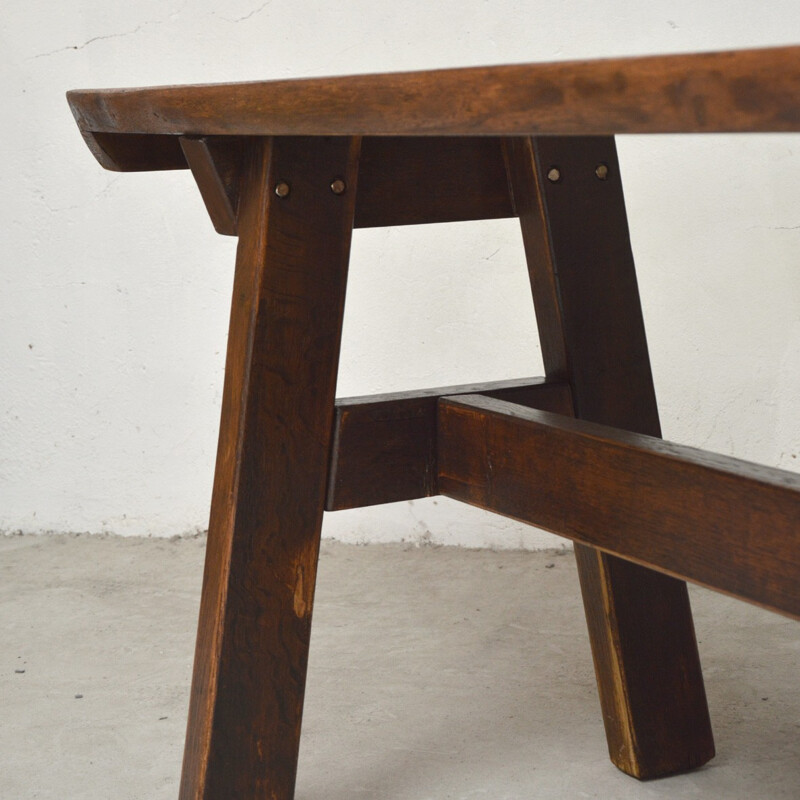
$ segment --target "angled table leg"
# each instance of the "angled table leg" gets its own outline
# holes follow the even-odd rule
[[[566,379],[572,388],[576,417],[650,435],[661,435],[614,141],[612,137],[543,137],[505,140],[507,169],[516,210],[520,217],[547,377]],[[611,760],[622,770],[643,780],[697,767],[713,757],[714,748],[686,583],[576,543],[575,548]]]
[[[227,355],[222,416],[180,798],[184,800],[227,800],[240,797],[291,800],[294,790],[320,531],[326,485],[341,327],[353,216],[360,141],[354,137],[252,139],[245,162],[238,216],[239,237]]]

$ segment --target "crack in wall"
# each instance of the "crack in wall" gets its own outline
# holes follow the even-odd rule
[[[220,19],[230,23],[238,23],[249,19],[262,12],[265,8],[271,4],[272,0],[266,0],[262,4],[242,17],[234,18],[230,18],[222,16],[219,16]]]
[[[102,35],[92,37],[80,44],[63,46],[50,51],[43,52],[30,57],[25,60],[36,60],[42,58],[49,57],[64,52],[81,50],[94,43],[100,41],[117,38],[121,38],[134,35],[151,26],[160,25],[172,20],[181,13],[188,4],[189,0],[187,0],[180,7],[165,18],[153,20],[148,20],[141,23],[131,30],[118,33],[113,33]]]

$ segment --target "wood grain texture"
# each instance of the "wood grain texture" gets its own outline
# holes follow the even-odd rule
[[[289,800],[293,797],[320,530],[326,484],[340,335],[357,176],[358,140],[286,138],[251,142],[242,193],[237,254],[219,444],[181,790],[181,800],[228,800],[235,797]],[[348,190],[341,196],[330,192],[331,175],[343,176]],[[289,197],[276,198],[273,184],[280,179],[291,185]]]
[[[501,140],[489,137],[369,137],[363,139],[359,170],[359,191],[356,200],[355,227],[374,227],[514,217],[506,179]],[[236,159],[240,156],[244,139],[233,136],[184,137],[168,135],[112,134],[87,134],[87,141],[103,167],[118,171],[139,171],[143,169],[191,169],[217,232],[235,236],[234,213],[238,195]]]
[[[427,390],[341,399],[336,401],[336,414],[326,510],[338,510],[426,497],[438,494],[436,457],[437,403],[440,396],[476,393],[509,400],[522,405],[570,414],[572,407],[568,386],[537,377],[517,380],[434,388]]]
[[[225,235],[237,235],[238,208],[242,165],[245,149],[245,141],[236,137],[203,137],[197,138],[181,137],[180,145],[187,163],[197,184],[207,211],[216,231]]]
[[[439,469],[441,493],[544,528],[558,534],[800,619],[800,475],[716,454],[479,395],[442,398],[439,407]]]
[[[500,139],[483,137],[365,137],[362,142],[359,178],[359,192],[356,204],[355,227],[389,226],[511,217],[515,214],[509,196]]]
[[[68,92],[69,103],[80,129],[91,132],[247,135],[538,135],[735,131],[800,131],[800,48],[784,48],[537,64],[527,64],[312,79],[131,89],[83,90]]]
[[[172,135],[97,133],[82,131],[83,138],[92,154],[104,168],[113,171],[132,172],[186,169],[187,165],[180,143],[180,136]]]
[[[661,435],[625,210],[620,174],[613,137],[542,137],[507,140],[505,149],[512,194],[520,219],[547,375],[570,383],[576,417],[653,436]],[[680,581],[581,545],[575,548],[610,755],[620,769],[639,778],[656,777],[700,766],[715,754],[686,585]],[[605,180],[598,179],[595,169],[602,164],[609,170]],[[559,179],[554,182],[545,177],[555,168]]]

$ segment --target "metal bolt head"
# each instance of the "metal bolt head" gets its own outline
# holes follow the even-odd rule
[[[284,182],[280,182],[276,184],[274,192],[279,198],[284,198],[288,196],[290,192],[290,187],[288,183]]]
[[[597,178],[601,180],[607,180],[609,173],[609,169],[607,165],[602,163],[596,167],[595,172]]]
[[[556,167],[551,167],[547,173],[547,177],[550,182],[555,183],[559,182],[561,179],[561,175],[560,170]]]
[[[346,185],[343,179],[336,179],[332,181],[330,187],[332,192],[336,195],[342,195],[346,190]]]

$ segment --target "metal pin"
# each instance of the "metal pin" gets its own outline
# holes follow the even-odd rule
[[[603,180],[607,180],[609,172],[609,169],[607,165],[602,163],[596,167],[595,172],[598,179]]]
[[[332,181],[330,187],[332,192],[337,195],[342,195],[346,189],[346,185],[343,179],[336,179]]]
[[[278,197],[283,198],[287,197],[290,192],[290,187],[288,183],[284,182],[279,182],[275,187],[275,193]]]
[[[561,179],[561,175],[560,170],[556,167],[551,167],[547,173],[547,177],[550,182],[555,183],[559,182]]]

